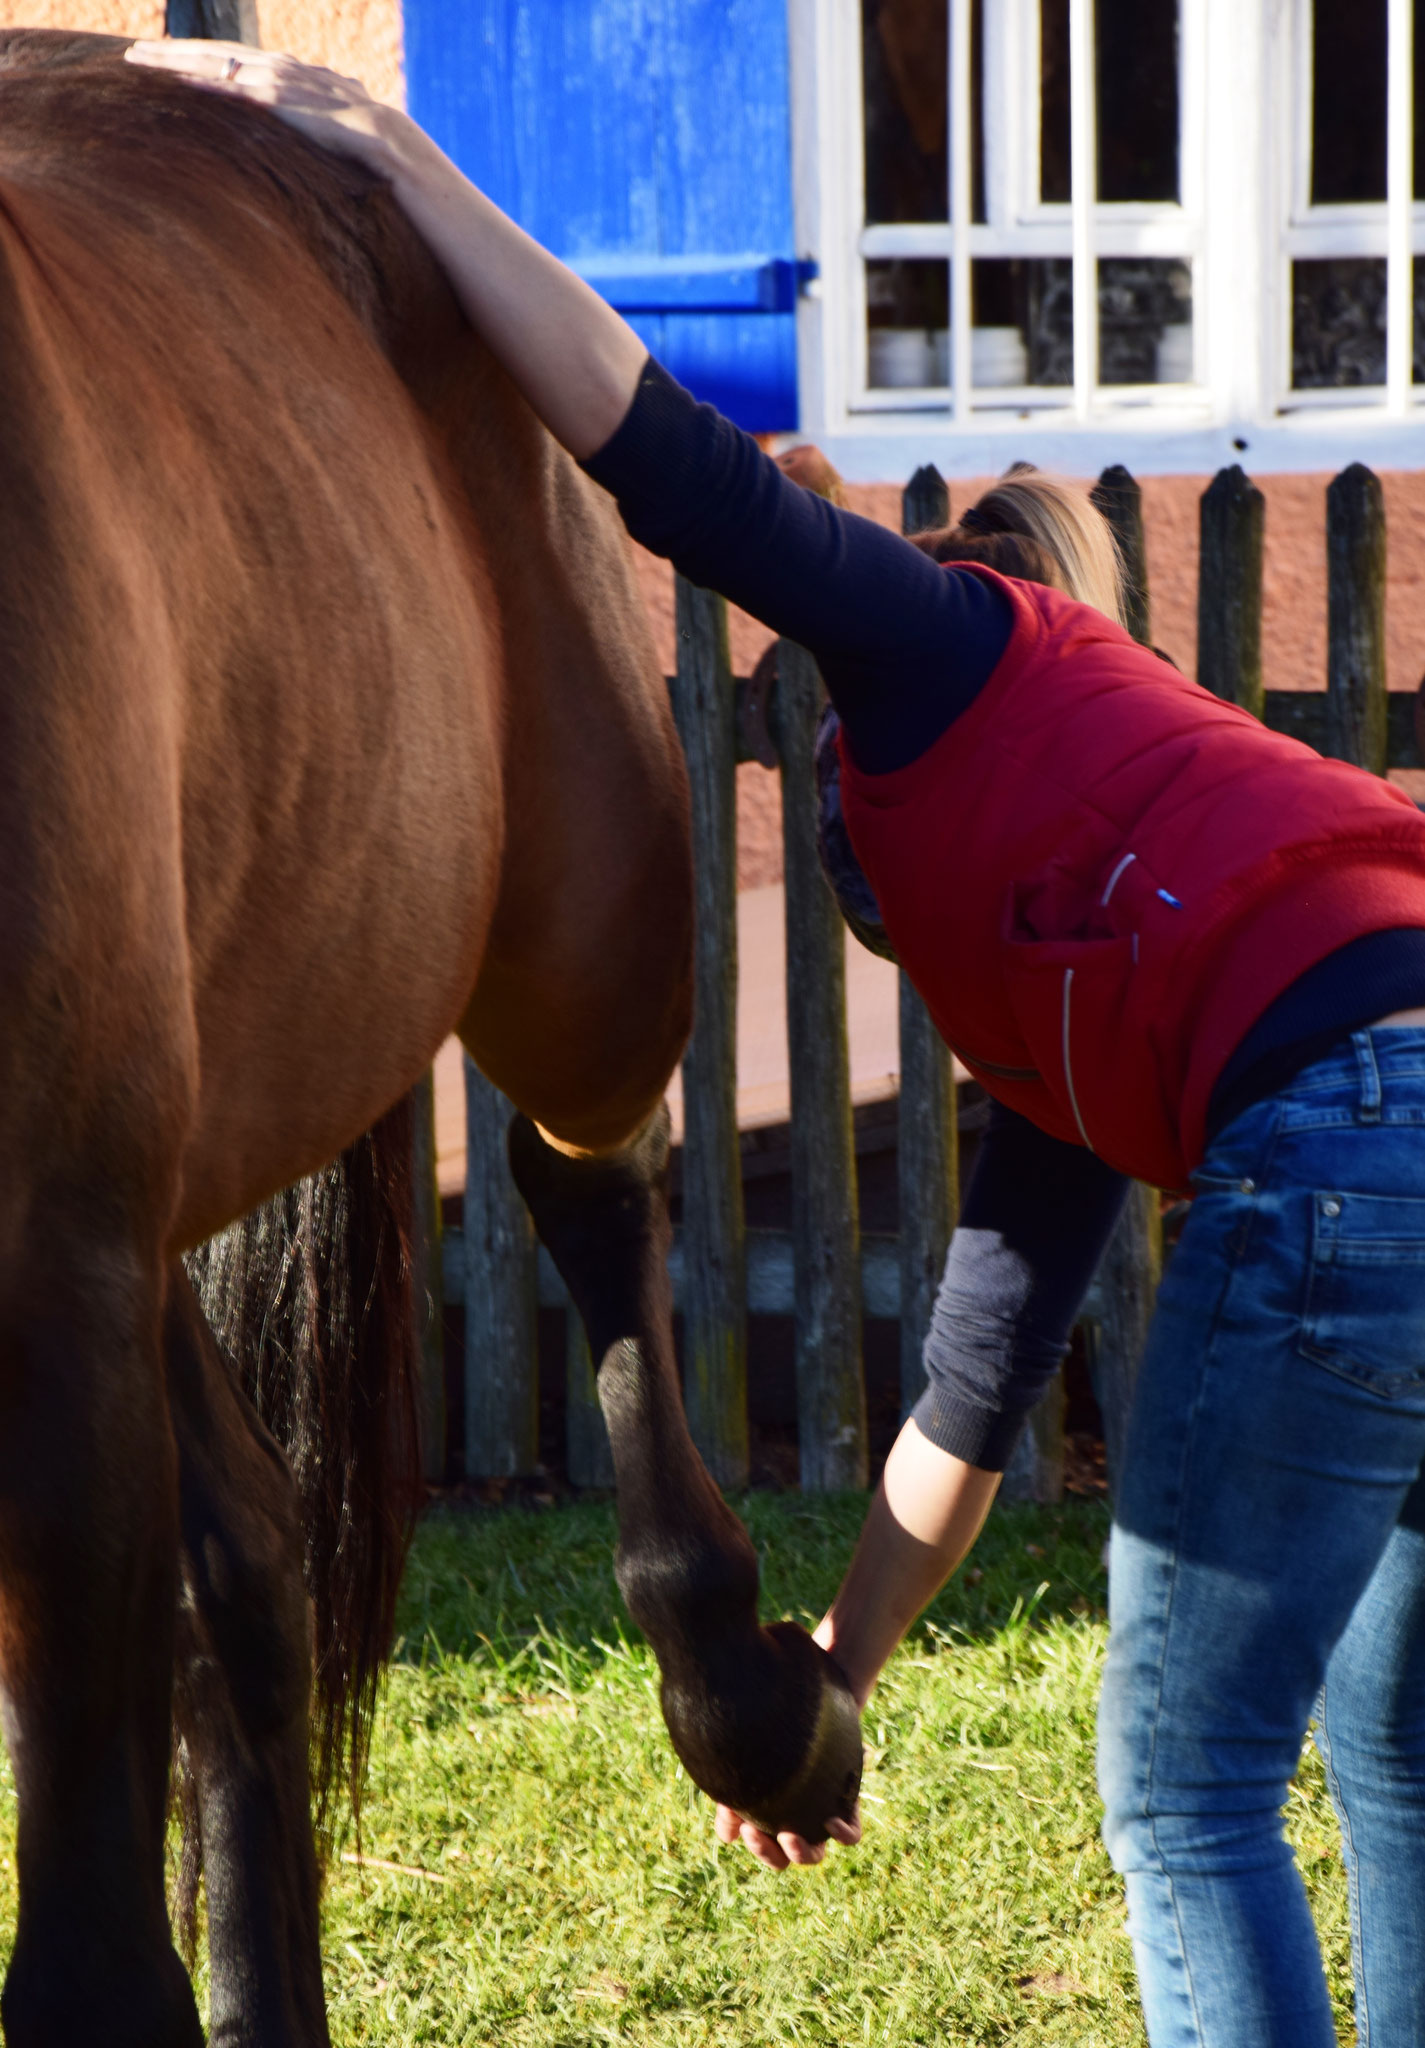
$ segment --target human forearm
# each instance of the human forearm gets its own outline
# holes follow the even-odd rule
[[[912,1623],[971,1549],[992,1503],[1001,1475],[976,1468],[932,1445],[909,1420],[894,1445],[866,1519],[855,1556],[816,1638],[842,1666],[859,1702],[864,1705],[883,1666]]]
[[[126,54],[131,62],[181,74],[206,89],[259,104],[317,143],[363,163],[390,183],[395,197],[444,269],[470,321],[557,438],[579,459],[593,454],[608,440],[628,410],[648,351],[624,321],[580,279],[506,217],[405,113],[371,99],[359,83],[283,55],[221,42],[175,40],[133,43]]]
[[[592,288],[529,236],[479,191],[421,130],[402,116],[392,116],[391,164],[393,195],[442,265],[470,321],[557,439],[579,459],[593,454],[607,442],[628,411],[648,352],[633,330]]]

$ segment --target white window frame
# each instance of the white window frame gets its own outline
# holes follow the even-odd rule
[[[1182,0],[1180,204],[1088,206],[1079,199],[1095,172],[1087,142],[1093,0],[1071,0],[1074,205],[1037,201],[1039,0],[985,0],[986,224],[970,224],[969,122],[953,112],[969,106],[969,0],[951,0],[951,221],[946,224],[864,227],[860,0],[788,0],[791,37],[797,250],[818,261],[821,276],[798,316],[802,431],[819,440],[849,477],[895,479],[929,458],[949,474],[985,473],[1021,452],[1081,474],[1120,459],[1139,472],[1209,471],[1234,460],[1265,470],[1326,468],[1356,457],[1383,466],[1425,466],[1425,388],[1411,385],[1412,256],[1425,253],[1425,208],[1411,196],[1411,0],[1390,0],[1388,200],[1372,207],[1308,206],[1310,0]],[[984,256],[1061,256],[1076,255],[1074,387],[969,392],[968,264]],[[1386,385],[1316,392],[1291,390],[1291,260],[1316,255],[1383,255],[1388,263],[1389,327]],[[1179,256],[1192,271],[1193,381],[1190,385],[1098,386],[1096,260],[1121,255]],[[868,390],[864,260],[877,257],[941,257],[952,264],[950,384],[913,391]],[[1034,68],[1033,97],[1013,84]]]

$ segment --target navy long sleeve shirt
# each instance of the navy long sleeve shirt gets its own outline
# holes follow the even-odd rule
[[[972,701],[1004,653],[1012,626],[1009,606],[995,586],[971,573],[939,565],[900,536],[805,491],[713,408],[698,403],[650,359],[626,419],[584,468],[615,497],[631,535],[695,583],[715,590],[815,655],[857,766],[869,775],[893,771],[918,758]],[[1062,1361],[1071,1327],[1124,1202],[1128,1181],[1087,1150],[1051,1137],[1013,1111],[995,1103],[962,1206],[926,1345],[927,1388],[914,1412],[919,1429],[936,1445],[985,1470],[1004,1469],[1030,1411]],[[1254,1027],[1219,1081],[1208,1120],[1216,1130],[1358,1024],[1425,1001],[1425,932],[1375,933],[1332,955],[1293,985]]]

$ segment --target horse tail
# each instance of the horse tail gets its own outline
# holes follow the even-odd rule
[[[379,1678],[393,1642],[396,1597],[423,1490],[418,1423],[420,1359],[412,1275],[415,1107],[409,1095],[328,1167],[288,1189],[202,1247],[186,1262],[205,1315],[247,1394],[289,1459],[300,1499],[304,1534],[304,1574],[314,1613],[314,1685],[311,1772],[319,1845],[330,1851],[335,1801],[346,1792],[359,1833],[361,1793]]]

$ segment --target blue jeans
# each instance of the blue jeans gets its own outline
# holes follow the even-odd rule
[[[1110,1552],[1110,1642],[1100,1715],[1099,1768],[1108,1849],[1124,1883],[1151,2048],[1336,2048],[1330,2005],[1303,1884],[1282,1832],[1281,1812],[1312,1714],[1340,1824],[1349,1885],[1360,2048],[1425,2048],[1425,1029],[1364,1030],[1219,1135],[1195,1179],[1198,1193],[1163,1285],[1136,1392]]]

